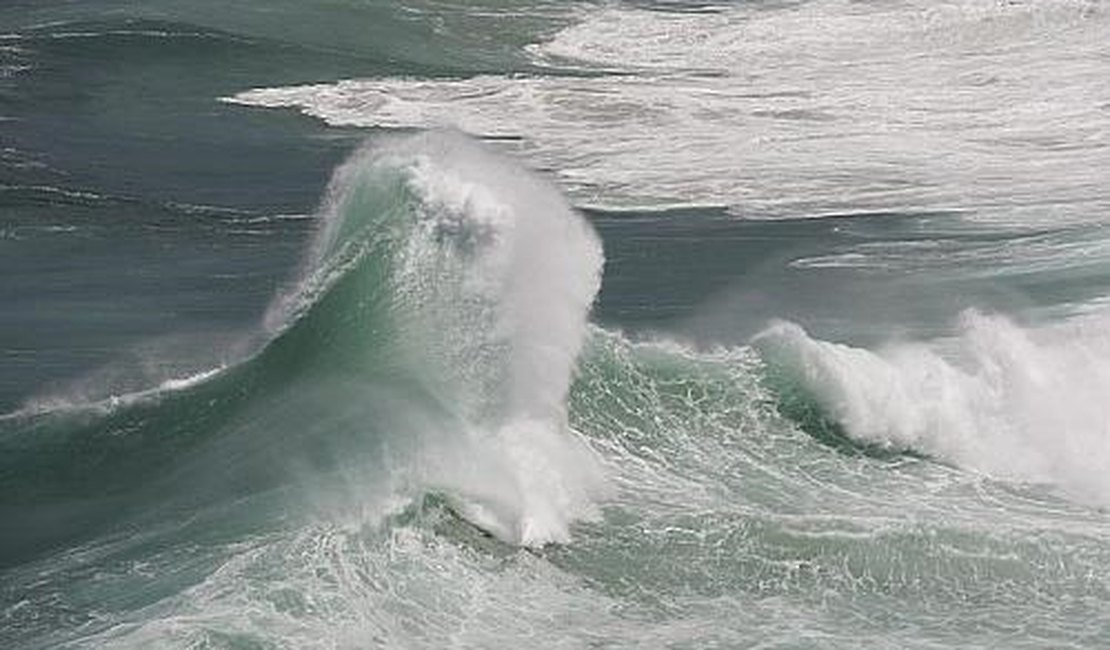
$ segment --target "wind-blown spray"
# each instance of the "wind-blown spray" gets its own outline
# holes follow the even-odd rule
[[[334,176],[322,213],[321,226],[298,289],[276,301],[269,314],[270,325],[286,323],[314,305],[338,280],[371,269],[377,274],[368,295],[358,297],[375,311],[374,345],[389,341],[389,357],[373,352],[374,364],[389,364],[428,393],[447,416],[423,436],[419,483],[446,492],[465,516],[505,541],[529,545],[569,539],[569,522],[595,513],[594,497],[603,491],[603,477],[591,454],[568,429],[565,400],[585,336],[589,311],[599,287],[603,259],[600,241],[586,221],[547,182],[457,133],[431,132],[403,139],[379,140],[357,154]]]

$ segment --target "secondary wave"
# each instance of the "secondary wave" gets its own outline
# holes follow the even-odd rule
[[[1096,315],[1044,329],[1025,329],[1004,317],[970,310],[962,314],[957,338],[937,344],[896,344],[874,351],[814,339],[796,324],[784,322],[773,325],[754,339],[785,399],[787,411],[811,406],[853,440],[887,449],[916,451],[959,466],[1000,478],[1048,485],[1077,500],[1103,505],[1110,502],[1110,484],[1104,471],[1110,461],[1110,410],[1104,397],[1110,388],[1110,338],[1106,334],[1107,315]]]

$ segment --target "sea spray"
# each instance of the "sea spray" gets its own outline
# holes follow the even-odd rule
[[[604,492],[604,478],[594,458],[567,426],[566,397],[586,331],[588,313],[599,287],[603,258],[599,238],[553,187],[534,174],[456,133],[431,132],[405,138],[377,140],[353,156],[334,176],[321,212],[321,225],[295,290],[276,299],[266,319],[277,332],[313,310],[333,285],[367,269],[377,269],[370,294],[354,299],[371,305],[375,315],[365,346],[389,344],[389,355],[373,352],[367,372],[379,373],[382,363],[421,387],[445,415],[418,435],[424,440],[415,464],[419,484],[445,492],[465,516],[505,541],[528,545],[567,540],[573,519],[596,516],[595,498]]]

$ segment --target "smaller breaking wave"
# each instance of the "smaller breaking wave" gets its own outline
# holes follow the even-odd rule
[[[797,324],[778,322],[756,337],[754,343],[768,365],[771,376],[787,390],[797,391],[853,441],[880,449],[913,451],[999,478],[1050,485],[1073,499],[1103,505],[1110,502],[1110,484],[1104,471],[1110,461],[1110,407],[1104,398],[1110,388],[1110,337],[1106,335],[1107,314],[1045,329],[1023,328],[1005,317],[968,311],[961,316],[958,336],[940,344],[909,343],[892,345],[874,351],[815,339]]]

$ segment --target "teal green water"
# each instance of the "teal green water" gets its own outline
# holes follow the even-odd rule
[[[0,592],[0,646],[15,648],[392,648],[1101,647],[1110,643],[1108,420],[1110,250],[1100,181],[1110,93],[1100,74],[1108,16],[1094,3],[809,3],[278,2],[192,3],[9,3],[0,9]]]

